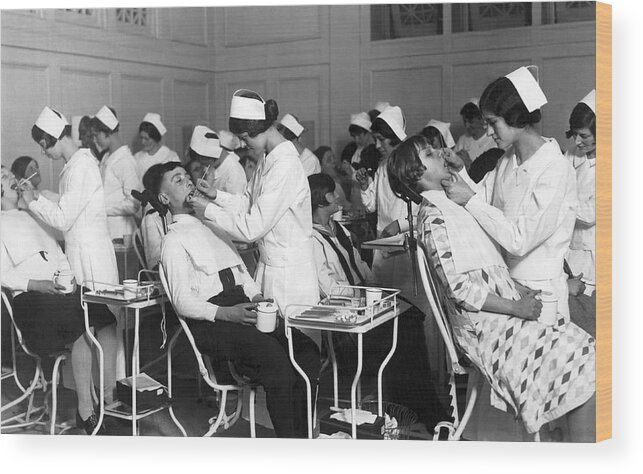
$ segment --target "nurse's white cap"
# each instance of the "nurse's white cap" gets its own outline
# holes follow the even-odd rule
[[[194,128],[190,143],[190,147],[192,150],[200,155],[210,158],[217,159],[221,157],[222,150],[218,136],[213,130],[205,126],[198,125]]]
[[[382,120],[386,122],[395,134],[399,140],[405,140],[407,136],[405,130],[406,125],[404,116],[402,111],[399,106],[390,106],[385,109],[381,113],[377,118]]]
[[[374,108],[374,109],[379,111],[380,113],[384,111],[386,108],[390,107],[390,103],[388,102],[378,101]]]
[[[350,124],[355,125],[364,129],[369,132],[372,124],[369,115],[365,112],[361,112],[357,114],[351,114],[350,119]]]
[[[63,115],[48,106],[45,106],[35,123],[36,126],[40,129],[56,139],[58,139],[62,133],[64,129],[69,123]]]
[[[115,130],[119,123],[118,119],[111,110],[107,106],[103,106],[98,112],[95,117],[96,118],[112,131]]]
[[[230,111],[230,118],[233,118],[247,120],[265,120],[265,102],[262,98],[258,99],[240,96],[242,93],[251,92],[260,96],[256,93],[252,91],[244,89],[239,89],[233,94]]]
[[[229,131],[227,130],[221,130],[217,132],[219,138],[219,142],[221,147],[229,151],[233,151],[236,150],[242,146],[242,144],[238,137]]]
[[[594,89],[583,98],[580,102],[585,104],[590,107],[590,108],[596,115],[596,93],[595,89]]]
[[[479,108],[479,98],[475,97],[469,99],[468,100],[466,103],[471,103],[475,105]]]
[[[530,113],[538,109],[547,103],[547,100],[543,92],[538,83],[527,67],[520,67],[520,68],[505,76],[512,82],[525,106]]]
[[[289,114],[285,114],[280,121],[281,126],[282,125],[292,132],[296,137],[300,137],[304,130],[304,127],[300,123],[293,115]]]
[[[157,130],[161,136],[166,135],[164,134],[168,131],[162,122],[160,114],[154,113],[146,113],[143,119],[143,122],[147,122],[153,125]]]
[[[455,142],[452,135],[450,131],[450,123],[448,123],[432,119],[425,125],[424,129],[425,128],[430,126],[437,129],[441,134],[447,147],[451,148],[455,146]]]

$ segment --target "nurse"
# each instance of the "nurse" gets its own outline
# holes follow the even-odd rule
[[[429,145],[435,149],[449,148],[453,149],[456,145],[450,130],[450,123],[440,121],[431,119],[420,132],[420,134],[427,138]]]
[[[191,201],[196,211],[223,229],[235,240],[246,242],[258,242],[260,254],[255,279],[261,286],[265,297],[274,298],[284,315],[289,304],[317,304],[319,298],[312,240],[312,215],[308,182],[296,148],[277,131],[275,124],[278,114],[278,106],[274,100],[266,101],[254,91],[238,90],[233,95],[230,112],[229,129],[257,155],[266,154],[261,159],[243,195],[235,195],[215,190],[202,181],[196,186],[213,201],[194,196]],[[315,331],[310,334],[319,343],[319,333]]]
[[[133,235],[137,227],[135,217],[140,209],[140,203],[131,194],[131,190],[138,190],[141,186],[136,162],[128,146],[122,143],[119,132],[119,121],[113,109],[103,106],[92,120],[91,124],[96,144],[99,148],[108,150],[100,162],[100,172],[102,177],[109,234],[111,239],[123,239],[125,235]]]
[[[299,154],[302,165],[307,176],[321,172],[321,168],[318,160],[311,150],[307,148],[301,143],[300,138],[305,131],[304,127],[294,115],[289,114],[285,114],[275,128],[288,140],[291,141]]]
[[[166,134],[167,130],[161,120],[161,116],[156,113],[147,113],[143,119],[139,126],[139,137],[143,148],[134,155],[138,170],[138,174],[141,179],[145,173],[152,165],[173,161],[180,162],[178,154],[162,143],[162,137]]]
[[[563,270],[563,260],[569,246],[575,221],[577,203],[576,182],[572,165],[564,158],[555,139],[541,137],[536,127],[541,118],[540,108],[548,102],[539,85],[527,68],[521,68],[492,82],[482,94],[480,105],[493,137],[499,147],[505,149],[505,153],[494,170],[488,173],[479,185],[465,183],[466,171],[460,174],[453,172],[453,181],[442,181],[449,198],[469,211],[491,238],[501,247],[512,278],[524,287],[541,291],[542,297],[554,305],[554,313],[550,324],[564,332],[569,320],[567,277]],[[462,160],[454,154],[448,154],[447,159],[457,168],[463,168]]]
[[[118,270],[113,246],[110,239],[107,224],[103,186],[97,160],[87,148],[78,149],[71,137],[71,126],[62,114],[49,107],[45,107],[31,130],[32,137],[49,159],[62,160],[65,164],[60,174],[59,187],[59,202],[54,202],[27,186],[22,187],[22,196],[29,209],[36,217],[52,227],[63,232],[65,241],[65,252],[76,281],[80,284],[87,281],[92,281],[110,284],[118,284]],[[116,373],[116,361],[105,358],[105,374]],[[107,404],[111,401],[113,395],[109,393],[105,395]],[[122,346],[118,343],[119,359],[122,360]],[[118,309],[109,307],[113,314],[118,316]],[[105,348],[106,355],[112,348]]]
[[[595,270],[596,224],[596,194],[595,183],[596,161],[596,139],[595,90],[593,90],[574,107],[569,120],[570,129],[567,133],[568,138],[573,138],[575,142],[575,147],[567,151],[565,156],[575,169],[579,205],[576,214],[576,220],[571,243],[566,259],[574,276],[582,275],[581,279],[585,286],[585,294],[591,296],[596,287]]]

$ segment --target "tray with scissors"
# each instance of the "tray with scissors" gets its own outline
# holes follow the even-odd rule
[[[165,293],[160,283],[156,282],[140,282],[136,288],[126,290],[123,285],[119,285],[87,282],[85,286],[92,289],[83,293],[83,297],[91,297],[93,302],[102,302],[106,304],[112,304],[117,303],[124,304],[147,301],[161,296]]]

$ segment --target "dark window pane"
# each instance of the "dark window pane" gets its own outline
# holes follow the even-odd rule
[[[381,40],[436,35],[442,34],[442,27],[443,9],[442,4],[399,4],[395,5],[371,5],[371,41]]]
[[[482,31],[516,27],[529,26],[532,24],[532,4],[528,2],[508,2],[506,3],[484,3],[462,4],[452,4],[452,30],[454,33],[475,31]]]
[[[595,21],[595,2],[553,2],[551,3],[543,3],[542,8],[542,12],[543,24],[565,23],[583,21]]]

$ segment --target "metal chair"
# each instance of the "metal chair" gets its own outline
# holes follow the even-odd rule
[[[140,267],[145,270],[148,270],[148,268],[145,257],[144,245],[140,228],[137,228],[133,235],[133,245]]]
[[[250,389],[249,407],[250,411],[250,429],[252,438],[256,438],[255,415],[255,408],[256,386],[247,379],[239,375],[234,368],[233,364],[229,362],[229,369],[237,384],[218,384],[212,365],[210,357],[201,353],[198,349],[191,331],[185,320],[173,306],[181,326],[191,346],[196,358],[200,374],[204,382],[213,389],[218,399],[219,409],[218,415],[209,419],[210,428],[203,436],[211,436],[215,434],[221,425],[226,429],[234,425],[241,415],[242,407],[242,401],[241,391],[246,387]],[[169,372],[167,377],[171,377],[171,365],[172,351],[181,331],[176,331],[169,343],[167,356]],[[225,412],[229,392],[237,392],[237,403],[234,412],[229,415]],[[159,264],[159,275],[166,293],[172,302],[171,295],[163,266]]]
[[[50,434],[62,434],[73,427],[67,422],[56,424],[57,406],[57,388],[61,362],[67,359],[68,351],[51,354],[54,359],[51,381],[47,381],[42,367],[42,357],[30,351],[14,318],[12,304],[6,290],[2,288],[2,299],[12,323],[12,329],[19,344],[25,353],[35,361],[34,374],[29,386],[25,388],[21,383],[17,375],[15,341],[12,334],[13,376],[18,387],[23,394],[0,408],[0,414],[24,401],[29,400],[26,411],[2,420],[0,424],[3,432],[12,429],[24,428],[34,426],[44,426],[49,425]],[[43,390],[44,399],[43,406],[34,408],[34,398],[36,390]],[[47,395],[50,390],[52,401],[50,410],[47,401]],[[49,422],[43,420],[48,414]],[[9,377],[3,375],[3,380]],[[37,414],[36,418],[31,417]]]
[[[449,322],[446,314],[438,299],[437,287],[426,258],[425,248],[422,242],[418,242],[417,258],[419,271],[425,292],[430,304],[431,311],[439,329],[447,351],[447,366],[449,378],[449,386],[450,404],[452,408],[453,422],[444,421],[437,424],[434,430],[434,440],[439,439],[440,432],[443,428],[448,430],[448,440],[459,440],[468,422],[476,402],[479,390],[483,381],[477,368],[463,366],[457,353]],[[460,419],[457,401],[455,375],[468,375],[469,394],[462,417]]]

